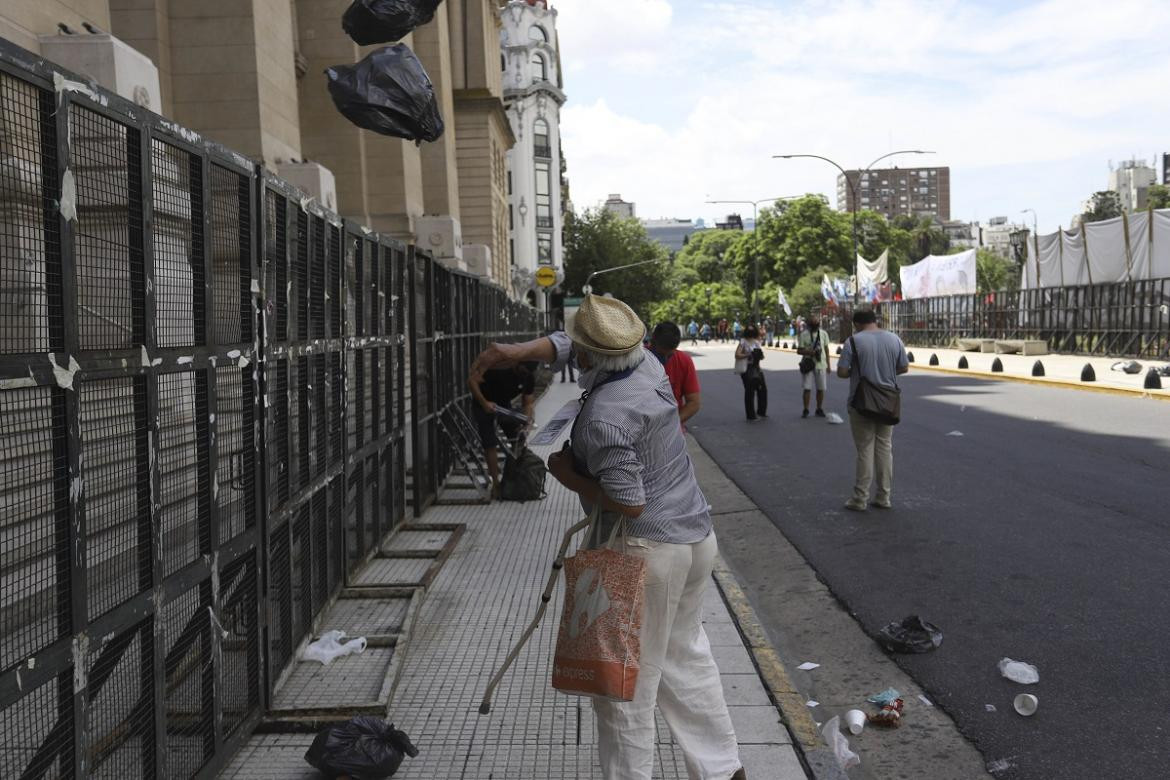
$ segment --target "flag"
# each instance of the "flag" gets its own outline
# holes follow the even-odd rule
[[[791,308],[782,289],[778,289],[778,302],[785,312],[787,316],[791,317],[793,313]]]
[[[826,273],[823,277],[821,285],[821,291],[823,296],[826,301],[836,301],[834,286]]]

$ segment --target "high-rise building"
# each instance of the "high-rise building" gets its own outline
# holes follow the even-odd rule
[[[899,215],[937,217],[944,221],[950,220],[950,167],[924,167],[879,169],[863,171],[851,170],[837,177],[837,202],[839,211],[869,210],[883,214],[888,220]]]
[[[510,264],[511,283],[516,294],[543,308],[547,308],[550,288],[540,288],[535,281],[536,270],[549,266],[560,274],[563,268],[563,232],[565,208],[562,174],[565,170],[560,137],[560,110],[566,100],[562,81],[556,24],[557,12],[543,0],[511,0],[499,10],[503,27],[501,37],[504,98],[516,144],[508,153]]]
[[[604,208],[608,211],[623,219],[631,219],[636,217],[636,208],[634,202],[627,202],[623,200],[620,194],[610,194],[604,204]]]
[[[1121,162],[1116,168],[1111,169],[1109,176],[1109,189],[1117,193],[1120,197],[1123,209],[1128,212],[1146,209],[1148,190],[1149,186],[1157,182],[1156,170],[1143,160],[1134,159]]]
[[[447,129],[442,139],[422,145],[361,130],[344,118],[331,103],[323,73],[327,66],[355,63],[369,52],[345,35],[339,23],[351,0],[235,0],[231,2],[189,3],[157,0],[8,0],[0,8],[0,36],[51,60],[267,166],[344,216],[433,252],[444,263],[478,273],[509,289],[507,203],[505,154],[515,141],[504,108],[498,50],[501,24],[496,0],[450,0],[439,5],[434,20],[403,39],[420,58],[433,82]]]
[[[672,253],[681,251],[695,232],[700,229],[692,219],[668,219],[643,220],[642,224],[651,240],[659,244]]]

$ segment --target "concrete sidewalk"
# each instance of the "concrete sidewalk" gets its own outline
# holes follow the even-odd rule
[[[542,624],[495,695],[492,714],[483,717],[477,713],[484,686],[534,613],[551,563],[564,531],[582,516],[575,497],[549,477],[547,498],[542,502],[435,507],[427,512],[422,524],[466,524],[466,532],[425,595],[405,651],[406,657],[387,717],[408,733],[421,751],[419,757],[407,760],[396,777],[424,780],[558,780],[562,778],[600,778],[593,713],[588,700],[560,694],[548,685],[562,595],[559,587]],[[802,780],[807,777],[777,707],[772,701],[733,618],[714,583],[707,595],[704,620],[724,682],[724,687],[749,779]],[[319,777],[302,759],[312,734],[256,734],[220,777],[256,780],[290,780]],[[687,778],[682,756],[659,718],[656,778]],[[555,382],[537,406],[538,424],[579,396],[577,385]],[[318,676],[322,697],[328,694],[330,674],[341,674],[357,657],[338,660]],[[552,446],[533,448],[543,457],[560,447],[568,432],[566,428]]]

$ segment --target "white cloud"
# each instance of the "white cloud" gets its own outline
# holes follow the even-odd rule
[[[953,166],[955,215],[1012,213],[1025,206],[1042,207],[1042,223],[1064,222],[1088,193],[1105,185],[1107,159],[1161,151],[1170,105],[1156,97],[1165,93],[1163,31],[1170,28],[1170,2],[1055,0],[1001,9],[955,0],[844,0],[784,4],[762,0],[670,4],[656,0],[577,0],[558,4],[564,58],[581,64],[567,79],[572,101],[564,112],[565,144],[575,203],[589,205],[618,190],[638,203],[642,216],[714,215],[702,202],[706,196],[744,198],[835,190],[834,171],[823,163],[770,160],[778,152],[826,154],[849,167],[863,165],[884,152],[906,146],[938,150],[930,162]],[[1062,197],[1029,180],[1029,167],[1075,160],[1084,168],[1082,187]],[[667,95],[686,110],[665,113],[661,99]],[[1003,177],[1005,169],[1016,177],[996,184],[984,170]],[[630,89],[645,99],[630,99]]]

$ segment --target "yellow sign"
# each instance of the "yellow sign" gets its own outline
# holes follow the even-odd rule
[[[550,267],[542,267],[537,270],[535,276],[537,283],[542,287],[549,287],[554,286],[557,282],[557,275],[555,270]]]

